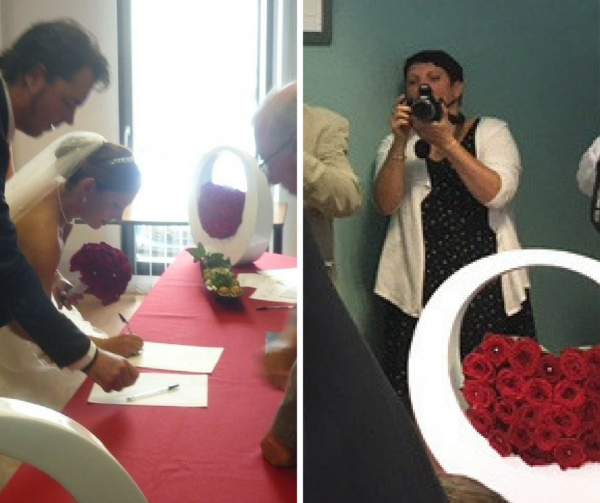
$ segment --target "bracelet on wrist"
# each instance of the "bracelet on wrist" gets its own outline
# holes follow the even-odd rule
[[[92,367],[95,363],[98,357],[99,351],[99,349],[97,348],[95,353],[90,362],[85,366],[81,369],[81,371],[87,374],[87,373]]]
[[[455,144],[459,144],[458,140],[455,138],[453,138],[453,139],[449,144],[444,147],[444,150],[447,151],[451,148],[454,147]]]
[[[390,156],[390,159],[396,161],[403,161],[406,159],[406,155],[403,153],[401,154],[394,154]]]

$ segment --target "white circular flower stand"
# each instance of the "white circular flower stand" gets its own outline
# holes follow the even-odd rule
[[[203,157],[198,166],[195,174],[189,206],[189,221],[192,235],[196,242],[201,242],[209,252],[220,252],[230,259],[232,265],[244,265],[255,261],[267,250],[273,229],[273,201],[268,182],[266,177],[259,168],[256,159],[245,152],[231,147],[221,146],[210,151]],[[237,157],[243,166],[247,187],[241,225],[233,236],[225,239],[219,239],[209,236],[202,227],[198,213],[198,207],[201,186],[212,180],[214,165],[219,156],[225,153],[230,153]]]
[[[600,262],[584,256],[562,251],[538,249],[529,249],[504,252],[481,259],[461,269],[445,281],[434,294],[423,311],[416,328],[408,365],[410,394],[417,423],[430,450],[446,472],[468,476],[477,480],[501,494],[512,503],[598,503],[600,499],[600,463],[588,463],[577,469],[561,470],[558,465],[530,467],[517,456],[501,457],[471,425],[463,411],[465,404],[460,392],[463,380],[459,351],[460,328],[463,316],[471,300],[487,282],[507,272],[524,267],[550,267],[564,269],[586,276],[600,285]]]
[[[126,471],[97,438],[81,425],[64,415],[45,407],[14,399],[0,398],[0,454],[25,462],[43,471],[59,483],[80,503],[105,503],[110,502],[149,503],[136,484]]]

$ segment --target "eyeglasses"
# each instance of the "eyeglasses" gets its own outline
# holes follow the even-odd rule
[[[277,155],[285,149],[291,144],[296,142],[296,135],[294,135],[291,137],[272,153],[264,159],[257,165],[268,177],[268,163],[273,160],[276,155]]]

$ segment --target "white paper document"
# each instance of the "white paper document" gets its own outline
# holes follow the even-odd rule
[[[199,407],[208,407],[208,375],[184,374],[150,373],[142,372],[135,384],[118,392],[105,392],[98,384],[94,384],[88,399],[90,403],[125,405],[150,406]],[[163,391],[167,386],[179,385],[177,387],[168,391]],[[136,397],[141,394],[149,394],[144,397]]]
[[[275,302],[297,303],[297,277],[298,273],[296,268],[285,269],[261,271],[258,273],[244,273],[238,274],[238,279],[242,287],[255,288],[255,292],[250,297],[251,299]]]
[[[137,367],[207,374],[212,373],[223,351],[223,348],[213,347],[200,347],[185,345],[145,342],[143,350],[141,354],[129,358],[130,363]]]

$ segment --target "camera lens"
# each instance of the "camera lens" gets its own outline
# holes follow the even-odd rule
[[[436,109],[435,104],[427,100],[419,99],[413,103],[411,108],[412,114],[420,120],[430,122],[436,119]]]

